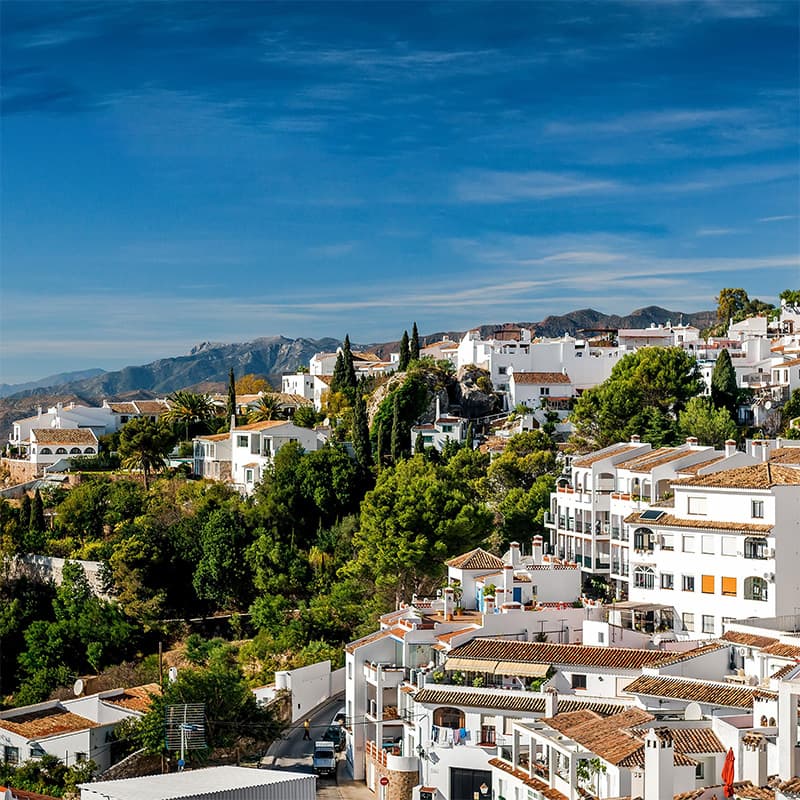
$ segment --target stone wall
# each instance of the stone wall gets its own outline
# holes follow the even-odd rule
[[[16,459],[10,459],[4,457],[0,459],[0,471],[4,472],[8,469],[8,475],[5,481],[5,485],[9,487],[28,482],[37,477],[37,469],[35,465],[26,460]]]
[[[389,782],[385,789],[385,793],[382,800],[412,800],[413,788],[420,783],[418,771],[402,771],[389,769],[386,765],[386,753],[376,749],[372,743],[368,743],[366,757],[368,763],[367,774],[374,773],[375,797],[381,797],[380,777],[387,777]]]

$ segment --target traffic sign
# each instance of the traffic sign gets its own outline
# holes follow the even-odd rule
[[[386,786],[389,784],[389,780],[387,776],[382,776],[379,782],[381,786]]]

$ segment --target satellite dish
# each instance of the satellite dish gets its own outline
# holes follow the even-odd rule
[[[684,716],[685,720],[698,721],[702,719],[702,711],[700,705],[695,702],[690,702],[686,707],[684,711]]]
[[[79,678],[73,683],[73,692],[76,697],[80,697],[83,693],[84,689],[84,681]]]
[[[173,683],[176,681],[178,672],[177,668],[173,666],[169,668],[168,673],[168,678],[171,683]]]
[[[772,406],[772,402],[769,400],[767,400],[764,405],[765,409],[769,410]]]

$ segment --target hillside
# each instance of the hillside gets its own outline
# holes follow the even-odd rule
[[[144,365],[127,367],[119,371],[103,372],[82,379],[45,385],[43,380],[31,382],[35,387],[0,399],[0,434],[5,438],[13,420],[35,413],[37,405],[47,406],[71,400],[91,404],[101,402],[103,398],[122,399],[126,396],[152,397],[166,395],[173,391],[189,387],[203,387],[217,383],[226,384],[231,367],[237,376],[250,373],[266,376],[273,385],[280,386],[281,375],[307,364],[313,353],[334,351],[342,342],[333,338],[312,339],[272,336],[241,343],[201,343],[182,356],[161,359]],[[565,333],[574,334],[583,329],[644,327],[669,321],[690,323],[704,329],[716,319],[713,311],[685,313],[649,306],[625,316],[607,315],[592,309],[577,310],[561,316],[550,316],[539,322],[498,323],[479,326],[482,335],[489,335],[504,323],[534,328],[540,336],[560,336]],[[397,349],[398,341],[365,345],[354,345],[354,349],[365,349],[384,356]],[[448,331],[429,334],[422,337],[424,343],[437,341],[444,336],[458,340],[464,331]]]

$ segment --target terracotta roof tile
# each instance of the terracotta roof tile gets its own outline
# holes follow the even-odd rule
[[[148,711],[152,703],[152,696],[157,696],[161,694],[161,689],[159,685],[155,683],[124,689],[120,694],[109,697],[102,697],[103,702],[134,711],[140,712],[144,712]]]
[[[35,436],[37,442],[41,444],[71,444],[96,445],[98,441],[96,436],[92,430],[83,428],[79,429],[66,429],[49,428],[45,429],[32,429],[31,433]]]
[[[141,414],[154,415],[163,413],[169,410],[169,404],[163,400],[135,400],[133,402]]]
[[[623,469],[631,471],[646,473],[656,466],[677,459],[686,455],[691,452],[684,447],[662,447],[648,452],[642,455],[637,456],[630,460],[615,464],[617,469]]]
[[[643,510],[629,514],[623,521],[627,524],[640,524],[650,527],[667,527],[701,529],[718,530],[735,532],[767,534],[772,530],[774,526],[754,523],[727,522],[714,520],[686,519],[665,513],[657,520],[642,519]]]
[[[514,767],[509,763],[498,758],[493,758],[488,761],[489,765],[506,773],[513,776],[525,785],[538,791],[547,800],[567,800],[566,796],[557,790],[549,787],[546,783],[536,778],[531,777],[525,772]]]
[[[800,464],[800,447],[781,447],[770,452],[769,459],[772,463],[785,464]]]
[[[800,777],[795,777],[778,784],[777,788],[785,794],[800,795]]]
[[[286,420],[268,420],[270,421],[257,422],[244,425],[237,425],[233,432],[240,431],[257,431],[264,430],[284,425],[291,424]]]
[[[514,371],[512,375],[514,382],[518,384],[532,384],[536,385],[543,384],[567,384],[571,383],[569,376],[560,372],[521,372]]]
[[[778,464],[767,462],[749,466],[727,470],[674,482],[680,486],[689,486],[717,488],[768,489],[777,485],[800,485],[800,470]]]
[[[777,643],[779,639],[758,635],[733,631],[726,631],[721,638],[722,640],[746,646],[761,648]]]
[[[10,789],[12,800],[59,800],[51,795],[46,795],[19,789],[12,787],[8,787],[0,786],[0,792],[4,792],[6,788]]]
[[[417,691],[414,697],[415,702],[434,705],[445,705],[463,707],[481,707],[501,711],[521,712],[545,714],[545,699],[543,695],[534,693],[520,694],[490,690],[470,692],[428,686]],[[593,700],[569,699],[559,698],[558,707],[566,712],[583,709],[591,711],[603,717],[618,713],[631,706],[618,701],[600,702]]]
[[[67,732],[73,732],[98,727],[98,723],[73,713],[59,706],[38,711],[0,718],[0,728],[24,736],[29,739],[39,739]]]
[[[536,663],[565,664],[634,670],[647,666],[677,663],[709,651],[718,649],[723,646],[717,643],[683,653],[678,653],[645,649],[531,642],[522,642],[488,638],[477,638],[451,651],[450,656],[465,659],[511,661],[522,663]]]
[[[442,642],[449,643],[455,636],[479,629],[475,626],[468,627],[460,628],[446,633],[438,634],[436,638]]]
[[[777,642],[767,646],[762,649],[762,653],[780,657],[791,658],[800,658],[800,646],[792,645],[781,642]]]
[[[231,437],[229,433],[219,433],[221,434],[206,435],[202,435],[195,437],[199,440],[206,441],[222,441],[227,440]]]
[[[715,453],[713,456],[703,461],[697,462],[691,465],[678,467],[677,471],[681,474],[687,474],[696,475],[700,470],[718,462],[726,458],[725,453]]]
[[[134,414],[138,413],[135,405],[131,402],[109,402],[108,407],[114,412],[120,414]]]
[[[778,694],[754,687],[740,686],[672,677],[642,675],[623,689],[630,693],[708,703],[718,706],[751,709],[756,697],[776,698]]]
[[[599,461],[611,456],[619,455],[640,445],[626,444],[617,445],[590,453],[572,461],[572,466],[577,467],[588,467]]]
[[[403,628],[393,627],[374,632],[351,643],[345,647],[346,652],[353,653],[361,646],[375,642],[393,635],[403,638],[406,632]]]
[[[502,569],[504,565],[503,561],[499,558],[481,548],[476,548],[468,552],[452,558],[445,562],[448,567],[452,567],[456,569],[477,570],[487,570]]]

